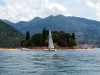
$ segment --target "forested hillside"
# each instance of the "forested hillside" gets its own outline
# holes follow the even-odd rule
[[[23,36],[19,31],[12,27],[0,20],[0,47],[19,47],[20,45],[21,40],[23,39]]]

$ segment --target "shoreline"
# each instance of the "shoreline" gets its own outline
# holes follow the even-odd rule
[[[94,50],[96,48],[86,48],[88,49],[84,48],[78,48],[72,49],[74,48],[70,49],[72,48],[68,48],[64,49],[54,49],[59,51],[60,50]],[[0,48],[0,50],[20,50],[20,48]],[[32,51],[39,50],[44,50],[44,52],[46,48],[42,49],[44,48],[36,48],[38,49],[33,48],[29,50],[31,51],[34,50]]]

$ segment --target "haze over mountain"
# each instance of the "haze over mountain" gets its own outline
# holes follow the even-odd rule
[[[93,44],[97,46],[99,46],[100,41],[99,37],[100,39],[100,22],[98,21],[91,20],[83,18],[77,17],[68,17],[61,15],[57,15],[59,16],[50,16],[43,19],[38,17],[35,18],[30,21],[24,22],[25,21],[21,21],[17,23],[12,23],[8,21],[4,20],[4,21],[14,27],[20,31],[24,34],[27,32],[25,31],[30,31],[31,35],[35,33],[40,32],[42,31],[44,27],[47,29],[54,30],[52,31],[56,30],[59,31],[63,31],[67,32],[72,33],[74,32],[76,35],[77,40],[79,44]]]
[[[13,27],[7,24],[0,20],[0,47],[19,47],[20,45],[21,40],[23,39],[23,35],[17,30]]]

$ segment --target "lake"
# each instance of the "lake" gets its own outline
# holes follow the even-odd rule
[[[100,49],[98,48],[99,49],[91,50],[80,50],[82,51],[76,50],[70,50],[64,51],[66,50],[58,51],[16,51],[18,50],[14,51],[5,51],[1,50],[0,53],[0,75],[100,75]]]

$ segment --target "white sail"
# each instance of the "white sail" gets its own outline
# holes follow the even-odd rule
[[[49,43],[48,47],[49,49],[54,48],[54,46],[52,36],[50,29],[49,31]]]

